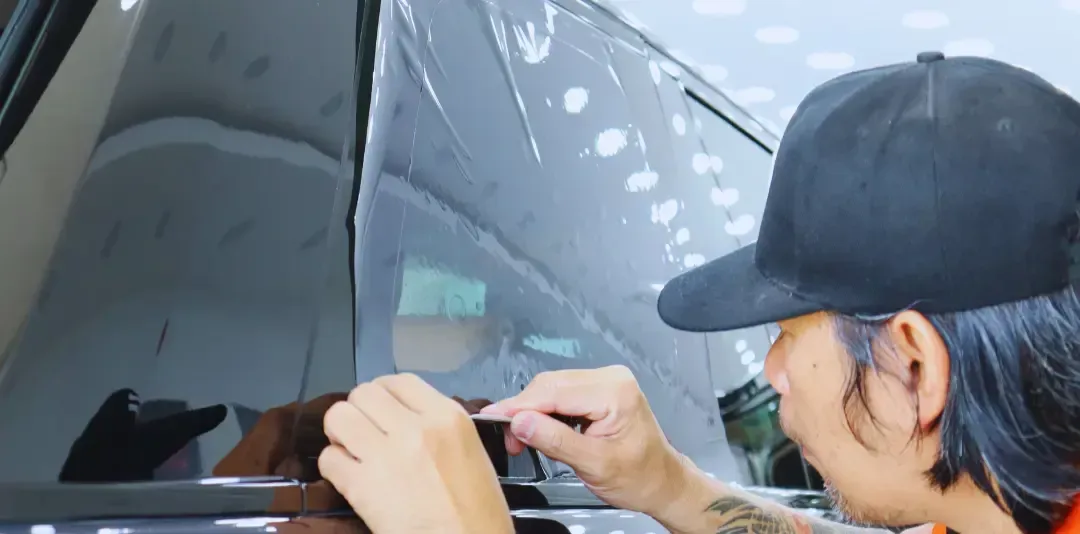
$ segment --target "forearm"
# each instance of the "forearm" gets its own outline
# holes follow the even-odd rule
[[[653,514],[654,518],[674,534],[720,534],[750,532],[775,534],[890,534],[888,530],[854,527],[809,516],[717,481],[707,476],[686,460],[684,471],[685,475],[679,497],[663,510]]]

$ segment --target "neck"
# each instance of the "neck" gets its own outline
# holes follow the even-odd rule
[[[951,529],[962,534],[1022,534],[1009,514],[1005,512],[988,496],[980,491],[967,480],[963,480],[947,492],[944,498],[938,498],[936,504],[941,507],[934,515]]]

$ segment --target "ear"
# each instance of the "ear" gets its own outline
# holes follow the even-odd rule
[[[906,382],[910,391],[918,398],[918,423],[921,429],[926,429],[938,419],[944,409],[949,387],[950,359],[946,345],[936,329],[925,316],[918,312],[908,310],[898,314],[888,322],[889,333],[896,355],[907,374]]]

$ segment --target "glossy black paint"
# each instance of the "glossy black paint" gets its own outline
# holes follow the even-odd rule
[[[311,465],[321,443],[320,408],[359,381],[399,370],[417,372],[450,396],[493,400],[515,393],[541,370],[623,364],[634,370],[672,443],[719,479],[745,482],[728,448],[714,390],[717,379],[741,384],[747,377],[709,370],[711,362],[765,355],[769,340],[764,328],[714,337],[672,331],[655,317],[656,288],[672,275],[752,240],[767,184],[772,139],[756,123],[609,12],[581,0],[409,0],[295,2],[288,0],[128,0],[98,3],[4,159],[0,193],[0,251],[20,261],[0,264],[0,523],[6,531],[207,532],[233,528],[363,530]],[[198,455],[185,455],[186,437],[159,447],[176,453],[168,473],[195,473],[191,480],[162,480],[163,470],[131,479],[130,457],[103,456],[128,475],[95,472],[87,487],[55,483],[78,437],[112,451],[108,435],[144,422],[128,408],[175,401],[195,409],[220,406],[226,417],[196,439]],[[523,531],[555,525],[656,532],[660,525],[639,514],[607,509],[557,462],[492,458],[506,463],[505,492]],[[808,509],[822,506],[813,494],[768,494]]]

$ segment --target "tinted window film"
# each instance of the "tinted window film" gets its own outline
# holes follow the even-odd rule
[[[689,156],[690,176],[708,181],[708,193],[701,198],[714,207],[714,217],[711,227],[717,238],[725,240],[732,249],[757,241],[758,226],[768,191],[771,168],[771,154],[713,110],[704,105],[691,95],[684,93],[683,98],[688,108],[687,128],[692,128],[697,134],[699,144]],[[771,341],[768,333],[763,326],[728,332],[708,334],[713,382],[718,398],[730,393],[761,373]]]
[[[427,36],[423,25],[403,42],[387,39],[386,72],[414,82],[375,86],[374,133],[366,151],[361,197],[372,199],[358,258],[358,370],[361,380],[384,369],[391,354],[394,369],[418,373],[444,392],[466,399],[497,399],[519,392],[539,371],[623,364],[633,369],[674,445],[691,454],[724,438],[711,386],[702,372],[706,367],[703,336],[678,334],[661,323],[655,310],[658,287],[681,269],[665,246],[675,242],[682,226],[708,225],[708,213],[680,220],[684,199],[709,190],[680,189],[666,124],[658,108],[640,113],[639,106],[657,107],[654,82],[641,44],[616,42],[552,3],[451,0],[441,3]],[[691,227],[705,238],[708,228]]]
[[[181,479],[210,476],[293,475],[298,467],[291,459],[292,408],[279,408],[297,399],[306,370],[312,392],[347,391],[352,384],[350,288],[342,201],[351,167],[342,151],[351,136],[357,2],[346,0],[300,3],[284,0],[100,2],[6,157],[0,192],[0,302],[4,302],[0,320],[0,482],[48,481],[97,482]]]

